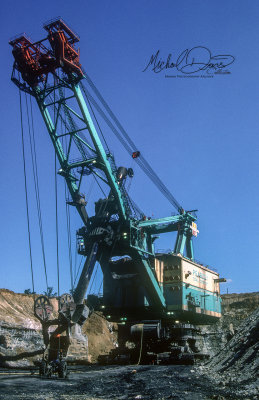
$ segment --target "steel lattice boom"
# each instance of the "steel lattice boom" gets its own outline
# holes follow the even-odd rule
[[[123,314],[125,320],[162,319],[175,319],[177,314],[183,318],[190,319],[199,314],[198,310],[203,298],[198,302],[195,296],[201,296],[201,288],[206,287],[205,273],[199,272],[199,282],[204,281],[197,289],[188,289],[190,285],[184,281],[193,274],[194,288],[196,280],[194,270],[203,268],[194,263],[192,237],[197,235],[196,216],[191,212],[186,212],[164,186],[145,159],[140,159],[153,181],[158,182],[161,190],[178,210],[179,215],[157,219],[148,219],[138,213],[125,188],[126,179],[133,177],[133,171],[124,167],[117,167],[113,156],[101,138],[93,122],[92,113],[85,98],[86,92],[81,90],[81,83],[87,77],[82,69],[76,44],[80,39],[61,18],[44,24],[47,35],[46,39],[33,43],[25,34],[9,41],[13,49],[14,62],[12,80],[20,89],[34,97],[37,103],[56,153],[60,166],[58,173],[65,178],[71,197],[69,204],[75,206],[83,222],[83,227],[78,230],[78,252],[87,258],[75,290],[73,302],[70,297],[61,308],[58,332],[68,328],[72,324],[84,320],[85,309],[83,305],[85,295],[96,261],[101,265],[104,279],[103,288],[103,302],[106,314],[111,313],[115,321]],[[90,217],[86,208],[88,199],[81,193],[82,181],[89,176],[93,176],[108,187],[109,194],[95,202],[95,213]],[[177,238],[173,252],[160,258],[154,252],[154,243],[158,234],[177,231]],[[217,318],[220,313],[220,303],[212,272],[207,269],[211,283],[210,296],[211,307],[203,315]],[[138,159],[141,153],[134,148],[133,142],[129,140],[130,146],[133,150],[132,157]],[[107,112],[114,117],[107,104],[103,102]],[[115,125],[120,126],[114,116]],[[124,139],[128,137],[124,130]],[[169,275],[165,271],[171,271]]]

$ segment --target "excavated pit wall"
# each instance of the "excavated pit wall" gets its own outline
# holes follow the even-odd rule
[[[34,297],[33,295],[15,293],[6,289],[0,289],[0,366],[5,367],[30,367],[35,365],[41,358],[44,346],[41,330],[41,324],[35,317],[33,313]],[[93,313],[83,326],[82,333],[78,324],[72,332],[73,339],[69,349],[68,361],[84,364],[95,363],[99,354],[108,354],[112,348],[116,347],[116,332],[114,326],[97,313]],[[54,313],[53,317],[57,317],[58,307],[58,302],[56,298],[50,299]]]
[[[237,331],[240,324],[252,313],[259,307],[259,292],[250,292],[252,293],[230,294],[226,294],[222,295],[222,317],[218,323],[213,325],[202,326],[201,330],[204,336],[205,344],[210,355],[212,357],[220,351],[224,349],[226,345],[235,334]]]
[[[37,361],[41,358],[41,354],[44,347],[41,332],[41,325],[37,319],[33,316],[33,304],[34,300],[33,295],[19,294],[6,289],[0,289],[0,366],[9,367],[27,367],[34,366]],[[259,305],[259,292],[254,293],[234,294],[227,294],[222,296],[222,305],[223,317],[216,325],[201,327],[207,348],[212,357],[225,347],[228,342],[233,336],[237,330],[240,323],[252,313]],[[88,340],[88,352],[87,349],[87,339],[78,332],[70,348],[70,361],[78,363],[96,363],[99,355],[108,354],[112,348],[117,347],[116,326],[108,322],[99,313],[93,313],[83,326],[82,334],[87,336]],[[56,315],[58,308],[57,299],[53,298],[51,301]]]

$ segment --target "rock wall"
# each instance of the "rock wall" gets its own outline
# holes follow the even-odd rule
[[[251,399],[258,399],[259,375],[258,377],[259,361],[259,308],[258,308],[246,318],[242,318],[240,325],[236,327],[236,331],[233,336],[215,356],[211,358],[205,366],[201,367],[200,374],[208,376],[212,384],[216,386],[220,384],[222,389],[236,395],[230,398]],[[239,310],[241,310],[241,304],[238,304]],[[244,299],[249,303],[248,298]]]
[[[41,324],[33,315],[34,296],[30,295],[15,293],[6,289],[0,289],[0,366],[7,367],[29,367],[34,365],[40,360],[44,347],[41,330]],[[93,313],[83,326],[82,332],[78,329],[72,334],[73,338],[69,350],[68,361],[72,362],[83,363],[96,362],[99,354],[108,354],[110,350],[116,346],[116,332],[113,327],[113,325],[104,319],[101,314]],[[56,298],[50,300],[53,307],[54,317],[57,316],[58,306],[58,302]]]
[[[240,324],[252,313],[259,307],[259,292],[251,292],[253,293],[227,294],[222,295],[222,317],[217,324],[209,326],[202,326],[201,330],[204,335],[208,353],[213,356],[225,348],[226,345],[229,341],[236,333]]]
[[[33,308],[34,300],[33,295],[18,294],[6,289],[0,289],[0,366],[17,367],[33,366],[41,357],[44,346],[41,333],[41,325],[37,319],[33,316]],[[259,292],[254,293],[236,294],[227,294],[222,296],[222,305],[223,317],[216,325],[201,327],[205,340],[208,352],[213,356],[225,348],[227,344],[237,331],[240,324],[245,319],[259,306]],[[99,355],[107,354],[117,346],[117,339],[116,326],[104,319],[101,313],[93,313],[84,325],[81,332],[77,332],[70,348],[70,361],[76,361],[77,363],[96,362]],[[56,314],[58,310],[58,303],[56,298],[50,300]],[[89,348],[87,353],[87,339],[82,334],[87,336]]]

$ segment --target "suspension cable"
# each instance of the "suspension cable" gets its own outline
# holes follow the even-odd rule
[[[100,132],[105,144],[108,151],[110,154],[110,150],[106,140],[104,136],[101,128],[95,114],[93,109],[91,103],[88,98],[87,93],[85,93],[86,99],[89,106],[91,110],[95,120]]]
[[[84,86],[82,86],[82,89],[84,93],[90,100],[98,112],[123,146],[131,157],[132,153],[136,150],[136,146],[133,147],[129,145],[125,139],[115,127],[109,119],[104,112]],[[137,158],[136,161],[137,163],[143,171],[153,182],[165,196],[167,195],[166,191],[168,190],[164,187],[161,187],[158,180],[159,179],[151,169],[151,167],[146,165],[141,158]],[[175,200],[171,200],[175,202],[177,201]],[[181,207],[180,204],[179,207]]]
[[[31,238],[30,229],[29,210],[28,203],[28,196],[27,183],[26,168],[25,153],[24,140],[23,119],[22,104],[21,91],[19,87],[19,91],[20,111],[21,133],[22,137],[22,149],[23,161],[24,181],[25,190],[26,206],[27,221],[28,239],[29,245],[30,265],[31,273],[32,285],[33,293],[35,293],[34,278],[33,266],[32,259]]]
[[[94,106],[100,114],[105,121],[110,127],[130,155],[138,148],[136,146],[120,123],[96,87],[88,75],[85,74],[85,77],[90,86],[95,94],[110,117],[113,120],[120,132],[118,131],[105,115],[104,113],[87,90],[81,82],[82,89],[85,95],[89,97],[93,103]],[[177,210],[180,213],[183,209],[181,205],[180,205],[149,164],[147,160],[146,160],[141,153],[140,156],[135,159],[140,167],[144,172],[152,181],[155,185],[160,191]]]

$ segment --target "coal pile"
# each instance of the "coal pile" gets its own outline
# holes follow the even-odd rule
[[[237,398],[250,399],[257,399],[259,391],[258,373],[259,361],[259,308],[240,324],[236,332],[229,342],[225,345],[223,349],[210,360],[205,367],[201,367],[200,374],[205,374],[218,385],[219,383],[226,388],[226,393],[231,392],[236,394]]]

